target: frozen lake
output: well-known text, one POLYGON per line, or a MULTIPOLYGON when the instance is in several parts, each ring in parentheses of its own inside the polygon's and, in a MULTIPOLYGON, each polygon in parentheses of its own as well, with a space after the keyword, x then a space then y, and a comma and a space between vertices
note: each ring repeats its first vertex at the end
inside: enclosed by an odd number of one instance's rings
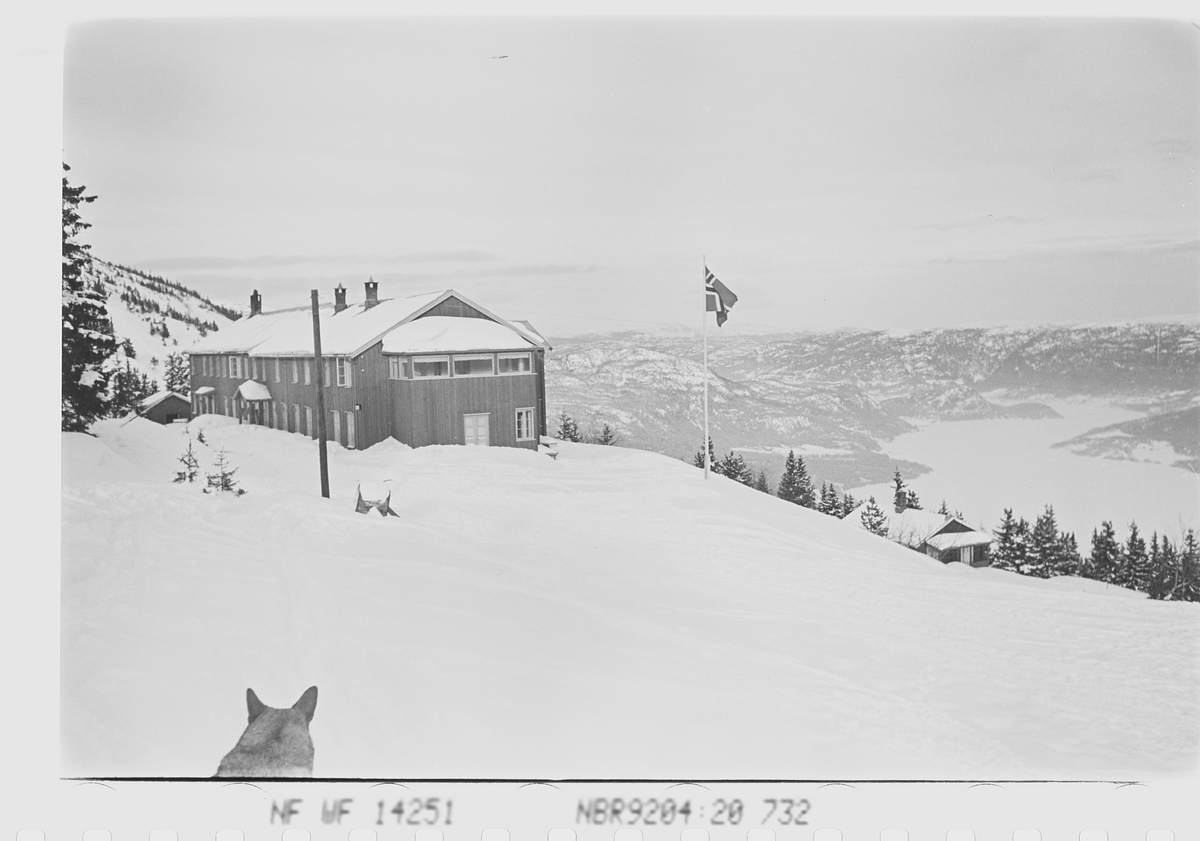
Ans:
MULTIPOLYGON (((1006 507, 1033 523, 1048 502, 1054 506, 1060 529, 1075 532, 1082 553, 1089 552, 1091 531, 1103 520, 1112 520, 1119 538, 1125 538, 1131 520, 1148 536, 1153 530, 1177 540, 1188 527, 1200 529, 1200 475, 1170 465, 1170 450, 1144 454, 1148 461, 1119 461, 1078 455, 1052 445, 1097 427, 1142 416, 1099 400, 1041 400, 1062 415, 1060 419, 1028 420, 1017 419, 938 422, 901 436, 883 446, 888 456, 920 462, 931 467, 933 472, 908 480, 926 509, 936 510, 944 498, 952 510, 961 510, 971 524, 993 530, 1006 507)), ((891 484, 850 489, 860 499, 872 494, 881 502, 892 499, 891 484)))

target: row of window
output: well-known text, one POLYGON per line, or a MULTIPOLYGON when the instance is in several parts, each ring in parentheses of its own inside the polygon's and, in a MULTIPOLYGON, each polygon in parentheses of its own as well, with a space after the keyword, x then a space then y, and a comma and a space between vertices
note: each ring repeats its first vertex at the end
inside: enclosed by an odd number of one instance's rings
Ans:
MULTIPOLYGON (((274 382, 279 383, 288 377, 292 383, 312 384, 313 359, 273 359, 238 356, 203 356, 196 357, 200 376, 217 377, 227 377, 240 380, 251 379, 266 383, 272 373, 274 382)), ((353 364, 350 358, 341 356, 324 360, 323 385, 328 386, 335 380, 337 387, 351 387, 353 383, 353 364)))
MULTIPOLYGON (((248 403, 227 396, 223 398, 222 413, 228 416, 242 416, 251 422, 316 438, 319 432, 315 426, 312 407, 292 403, 290 415, 287 403, 263 402, 248 403)), ((332 439, 350 449, 356 448, 356 424, 354 412, 331 410, 332 439), (345 429, 345 441, 341 432, 345 429)), ((515 409, 516 442, 534 441, 537 434, 534 422, 534 407, 515 409)), ((488 433, 487 413, 464 415, 467 443, 487 443, 488 433), (478 440, 471 439, 478 435, 478 440)), ((210 397, 197 398, 196 414, 219 411, 215 401, 210 397)))
POLYGON ((532 373, 532 361, 530 352, 508 352, 504 353, 460 354, 433 356, 389 356, 389 379, 411 379, 486 376, 532 373))
MULTIPOLYGON (((490 376, 532 373, 532 358, 530 352, 506 352, 425 356, 388 356, 389 379, 409 379, 490 376)), ((289 377, 291 383, 311 385, 313 359, 292 359, 204 355, 197 358, 200 376, 267 381, 272 373, 274 382, 278 383, 289 377)), ((333 380, 338 387, 351 387, 353 383, 353 364, 351 358, 340 356, 324 360, 323 385, 329 386, 333 380)))

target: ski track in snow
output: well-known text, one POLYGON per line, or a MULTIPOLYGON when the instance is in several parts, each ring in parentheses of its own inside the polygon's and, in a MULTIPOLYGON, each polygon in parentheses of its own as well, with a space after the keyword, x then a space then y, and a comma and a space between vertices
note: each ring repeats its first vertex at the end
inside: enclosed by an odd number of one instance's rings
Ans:
POLYGON ((207 415, 190 424, 205 469, 222 447, 247 495, 237 498, 170 483, 186 443, 184 425, 161 427, 141 419, 98 423, 97 436, 63 435, 62 720, 64 775, 209 775, 243 730, 248 685, 272 706, 288 706, 312 683, 322 692, 313 723, 317 775, 417 777, 1128 778, 1193 772, 1199 756, 1198 606, 1079 591, 995 571, 943 565, 842 523, 653 453, 562 442, 557 460, 519 449, 379 445, 362 453, 329 447, 332 499, 320 499, 316 441, 207 415), (395 519, 354 513, 355 482, 392 478, 395 519))

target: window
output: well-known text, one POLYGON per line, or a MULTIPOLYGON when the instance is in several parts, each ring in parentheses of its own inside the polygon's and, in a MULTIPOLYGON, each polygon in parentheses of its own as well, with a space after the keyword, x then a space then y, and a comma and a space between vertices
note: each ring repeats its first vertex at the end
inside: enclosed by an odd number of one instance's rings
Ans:
POLYGON ((291 379, 292 383, 299 383, 299 361, 294 359, 293 358, 291 368, 291 379))
POLYGON ((529 441, 535 439, 534 424, 534 408, 522 408, 516 410, 516 441, 529 441))
POLYGON ((322 367, 322 385, 328 387, 332 381, 330 373, 331 361, 328 359, 324 359, 322 367))
POLYGON ((412 378, 449 377, 449 357, 417 357, 412 359, 412 378))
POLYGON ((410 361, 407 357, 400 357, 393 356, 388 357, 389 363, 389 379, 407 379, 411 378, 410 361))
POLYGON ((274 379, 277 383, 281 382, 281 361, 278 357, 274 361, 274 379))
POLYGON ((307 434, 314 438, 317 438, 317 430, 314 428, 312 408, 308 406, 304 406, 305 425, 307 434))
POLYGON ((224 414, 227 416, 232 416, 233 414, 231 403, 231 399, 227 396, 223 398, 224 402, 224 414))
POLYGON ((297 404, 293 404, 293 427, 290 431, 297 433, 301 433, 301 407, 297 404))
POLYGON ((470 355, 454 355, 454 376, 489 376, 494 374, 494 362, 491 354, 474 354, 470 355))
POLYGON ((337 443, 341 444, 341 424, 340 426, 341 413, 337 411, 332 411, 333 431, 333 436, 332 440, 337 443))
POLYGON ((352 384, 352 365, 351 360, 345 357, 337 357, 336 361, 337 377, 337 385, 340 387, 350 387, 352 384))
POLYGON ((499 354, 498 363, 500 374, 506 374, 531 373, 531 362, 530 353, 505 353, 499 354))
POLYGON ((346 439, 346 447, 349 449, 355 449, 356 445, 356 436, 355 417, 353 412, 345 412, 346 439))
POLYGON ((305 359, 303 364, 304 366, 304 382, 306 385, 310 385, 312 381, 311 372, 311 360, 305 359))
POLYGON ((971 565, 974 559, 975 547, 973 546, 967 546, 965 547, 961 547, 960 552, 960 561, 965 564, 971 565))

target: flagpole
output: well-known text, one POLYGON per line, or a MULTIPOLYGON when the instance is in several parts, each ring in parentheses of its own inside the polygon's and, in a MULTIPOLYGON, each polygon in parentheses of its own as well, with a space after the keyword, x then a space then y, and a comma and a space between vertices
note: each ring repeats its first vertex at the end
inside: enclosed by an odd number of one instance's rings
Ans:
MULTIPOLYGON (((702 444, 704 455, 704 479, 708 479, 710 468, 709 423, 708 409, 709 401, 707 354, 707 289, 705 289, 702 317, 703 355, 704 407, 704 440, 702 444)), ((702 254, 702 280, 707 283, 706 257, 702 254)))

